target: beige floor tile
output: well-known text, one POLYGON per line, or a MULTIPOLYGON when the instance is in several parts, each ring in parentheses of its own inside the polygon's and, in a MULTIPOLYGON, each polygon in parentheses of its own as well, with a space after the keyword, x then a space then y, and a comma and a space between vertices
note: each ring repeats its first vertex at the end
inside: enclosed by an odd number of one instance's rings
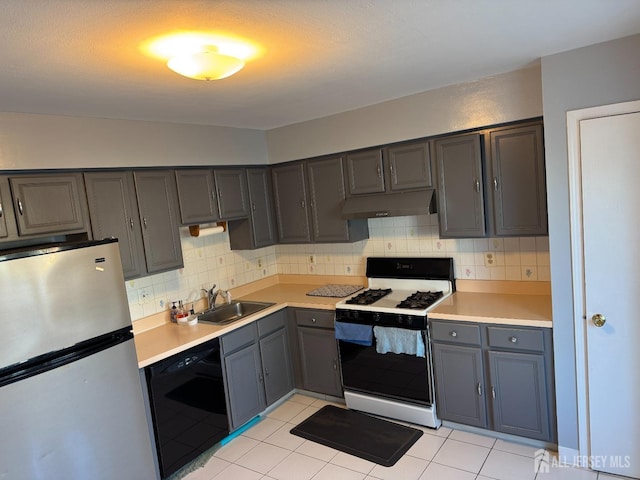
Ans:
POLYGON ((476 474, 469 472, 438 464, 434 463, 430 463, 419 480, 476 480, 476 474))
POLYGON ((407 452, 406 454, 428 461, 432 460, 438 451, 442 446, 446 440, 445 438, 432 435, 423 434, 407 452))
POLYGON ((231 463, 227 461, 217 457, 213 456, 202 468, 195 470, 185 477, 184 476, 184 480, 210 480, 216 475, 231 465, 231 463))
POLYGON ((433 459, 433 462, 478 474, 490 451, 489 448, 458 441, 448 438, 433 459))
POLYGON ((319 410, 320 410, 320 407, 312 406, 308 406, 302 411, 292 419, 291 418, 290 423, 297 425, 308 418, 319 410))
POLYGON ((321 470, 326 464, 325 462, 299 454, 294 452, 267 473, 272 477, 278 480, 309 480, 321 470))
POLYGON ((338 451, 334 449, 318 443, 306 440, 296 450, 298 453, 312 457, 323 461, 328 462, 338 454, 338 451))
POLYGON ((371 462, 349 454, 343 452, 339 452, 335 457, 331 459, 330 463, 340 466, 365 474, 369 474, 376 465, 375 463, 371 462))
POLYGON ((536 464, 533 458, 497 450, 494 450, 490 452, 479 474, 499 480, 534 480, 536 473, 536 464))
POLYGON ((306 405, 311 405, 316 399, 316 398, 301 394, 297 393, 293 395, 286 401, 291 401, 299 403, 306 405))
POLYGON ((264 440, 264 442, 292 451, 296 450, 306 440, 301 437, 291 434, 290 431, 295 425, 288 423, 284 423, 280 428, 264 440))
POLYGON ((323 467, 323 469, 314 476, 312 480, 362 480, 366 477, 364 474, 336 465, 328 464, 323 467))
POLYGON ((390 467, 385 467, 377 464, 369 474, 371 476, 385 480, 396 480, 400 479, 407 480, 418 480, 427 467, 429 463, 428 461, 405 455, 394 465, 390 467))
POLYGON ((218 457, 230 462, 234 462, 256 446, 260 444, 260 442, 256 440, 244 436, 240 436, 235 438, 230 442, 216 451, 214 456, 218 457))
POLYGON ((454 430, 449 436, 448 438, 489 448, 492 448, 496 441, 497 440, 493 437, 458 430, 454 430))
POLYGON ((511 442, 500 439, 497 439, 493 447, 496 450, 498 450, 534 458, 536 454, 540 449, 539 447, 534 447, 529 445, 511 442))
POLYGON ((229 479, 238 480, 261 480, 262 474, 232 463, 229 467, 224 470, 214 477, 212 477, 212 480, 231 480, 229 479))
POLYGON ((284 403, 267 414, 267 418, 273 418, 282 421, 287 422, 291 421, 294 417, 303 411, 307 406, 303 404, 291 401, 289 401, 284 403))
POLYGON ((236 464, 264 474, 266 474, 279 463, 292 453, 290 450, 285 449, 266 443, 261 443, 234 462, 236 464))
POLYGON ((260 422, 243 433, 242 435, 259 441, 262 441, 286 424, 286 422, 273 418, 263 417, 260 422))

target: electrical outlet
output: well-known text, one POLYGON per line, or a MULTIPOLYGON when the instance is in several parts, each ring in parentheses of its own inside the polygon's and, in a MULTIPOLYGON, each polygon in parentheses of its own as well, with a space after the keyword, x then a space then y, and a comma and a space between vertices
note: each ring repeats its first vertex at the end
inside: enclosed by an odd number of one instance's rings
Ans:
POLYGON ((262 265, 262 260, 263 259, 259 258, 257 260, 257 266, 258 268, 262 268, 263 264, 262 265))
POLYGON ((497 265, 497 261, 496 258, 495 253, 491 252, 485 252, 484 255, 484 261, 485 267, 493 267, 497 265))
POLYGON ((138 292, 138 302, 140 305, 149 303, 150 299, 150 295, 148 291, 145 289, 139 289, 138 292))
POLYGON ((309 262, 312 264, 316 263, 315 262, 315 257, 314 255, 310 255, 309 258, 309 262))

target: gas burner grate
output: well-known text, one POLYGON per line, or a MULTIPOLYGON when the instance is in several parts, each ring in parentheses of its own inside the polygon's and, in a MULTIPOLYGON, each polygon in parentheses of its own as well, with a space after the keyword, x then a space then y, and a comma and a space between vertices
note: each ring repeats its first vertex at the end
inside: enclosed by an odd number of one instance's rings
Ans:
POLYGON ((428 291, 427 292, 417 291, 395 306, 398 308, 417 309, 422 309, 427 308, 430 306, 443 296, 443 292, 441 291, 434 292, 428 291))
POLYGON ((389 294, 393 291, 389 288, 387 289, 369 289, 361 293, 350 299, 344 302, 348 304, 363 305, 370 305, 389 294))

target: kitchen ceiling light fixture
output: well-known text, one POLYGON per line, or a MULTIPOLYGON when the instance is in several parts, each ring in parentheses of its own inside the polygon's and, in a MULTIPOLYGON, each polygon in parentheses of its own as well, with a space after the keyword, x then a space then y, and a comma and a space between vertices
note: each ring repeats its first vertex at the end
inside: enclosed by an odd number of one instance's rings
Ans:
POLYGON ((218 48, 214 46, 207 46, 205 51, 180 55, 171 58, 166 65, 172 70, 179 74, 189 78, 208 81, 222 79, 230 76, 236 73, 244 67, 245 63, 242 59, 226 54, 219 53, 218 48))

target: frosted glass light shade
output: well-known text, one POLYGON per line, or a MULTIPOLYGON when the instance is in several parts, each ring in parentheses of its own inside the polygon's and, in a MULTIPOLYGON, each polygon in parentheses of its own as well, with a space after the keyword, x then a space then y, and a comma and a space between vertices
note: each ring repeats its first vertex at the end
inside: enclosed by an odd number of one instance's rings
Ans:
POLYGON ((167 66, 172 70, 181 75, 191 78, 201 80, 215 80, 225 78, 234 74, 243 68, 246 63, 238 58, 212 51, 198 53, 174 57, 168 61, 167 66))

